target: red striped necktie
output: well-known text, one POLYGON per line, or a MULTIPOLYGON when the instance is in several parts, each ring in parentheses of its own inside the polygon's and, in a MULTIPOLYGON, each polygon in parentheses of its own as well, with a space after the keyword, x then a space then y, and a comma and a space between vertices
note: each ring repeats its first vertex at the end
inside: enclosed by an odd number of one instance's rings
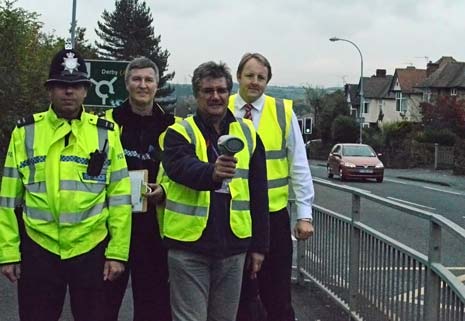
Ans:
POLYGON ((245 111, 245 113, 243 117, 244 118, 252 120, 252 112, 251 112, 253 108, 253 105, 249 104, 245 104, 243 107, 245 111))

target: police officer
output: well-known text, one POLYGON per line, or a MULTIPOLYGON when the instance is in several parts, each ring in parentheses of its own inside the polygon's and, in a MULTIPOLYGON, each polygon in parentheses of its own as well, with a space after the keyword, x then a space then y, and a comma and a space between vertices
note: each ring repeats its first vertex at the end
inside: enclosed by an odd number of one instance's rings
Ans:
POLYGON ((130 184, 125 160, 117 128, 112 123, 85 112, 82 104, 90 86, 85 63, 79 53, 71 49, 64 49, 57 53, 51 63, 49 77, 45 84, 51 103, 47 111, 35 114, 19 121, 13 131, 6 159, 0 193, 0 256, 1 272, 12 282, 18 281, 18 297, 20 320, 25 321, 53 321, 59 319, 67 289, 69 289, 73 316, 76 321, 102 320, 103 288, 105 280, 115 280, 124 271, 124 263, 128 257, 131 225, 130 184), (24 206, 20 223, 24 222, 25 232, 20 236, 14 210, 19 205, 24 206))

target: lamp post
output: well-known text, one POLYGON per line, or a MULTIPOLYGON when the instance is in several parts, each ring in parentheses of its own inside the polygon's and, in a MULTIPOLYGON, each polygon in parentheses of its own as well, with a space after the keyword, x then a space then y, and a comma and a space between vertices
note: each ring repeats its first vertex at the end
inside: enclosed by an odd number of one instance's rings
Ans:
POLYGON ((75 41, 76 23, 76 1, 78 0, 73 0, 72 17, 70 32, 71 34, 71 44, 72 48, 75 48, 75 41))
POLYGON ((343 41, 347 42, 351 44, 356 48, 360 55, 361 62, 361 66, 360 87, 360 97, 359 118, 359 143, 362 144, 362 132, 363 128, 362 117, 362 111, 364 107, 364 97, 363 76, 363 56, 361 51, 357 45, 353 42, 349 40, 341 38, 333 37, 329 39, 329 40, 333 42, 339 41, 343 41))

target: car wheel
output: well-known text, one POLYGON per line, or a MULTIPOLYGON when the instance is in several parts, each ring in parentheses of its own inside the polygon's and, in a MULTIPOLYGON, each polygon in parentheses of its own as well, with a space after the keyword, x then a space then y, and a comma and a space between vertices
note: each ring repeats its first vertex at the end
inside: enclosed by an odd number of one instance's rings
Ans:
POLYGON ((327 165, 327 177, 329 178, 333 178, 333 174, 332 173, 329 165, 327 165))
POLYGON ((346 178, 343 174, 342 168, 340 168, 339 171, 340 180, 343 181, 347 180, 346 179, 346 178))
POLYGON ((380 177, 376 178, 376 181, 379 183, 383 182, 383 177, 380 177))

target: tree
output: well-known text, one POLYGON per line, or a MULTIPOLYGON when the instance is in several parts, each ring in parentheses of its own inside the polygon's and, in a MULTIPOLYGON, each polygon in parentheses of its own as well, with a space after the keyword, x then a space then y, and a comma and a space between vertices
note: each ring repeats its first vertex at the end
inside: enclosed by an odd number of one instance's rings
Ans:
POLYGON ((313 113, 313 120, 315 124, 319 122, 319 117, 324 107, 324 98, 327 94, 325 88, 318 87, 304 86, 304 100, 309 108, 307 112, 313 113))
POLYGON ((331 128, 332 139, 334 143, 351 143, 356 142, 359 134, 359 128, 357 123, 352 117, 344 115, 338 115, 332 123, 331 128))
POLYGON ((43 84, 47 78, 50 61, 57 48, 58 41, 56 37, 42 32, 42 24, 38 19, 38 14, 34 12, 29 12, 21 8, 14 7, 16 0, 0 0, 0 57, 0 106, 2 114, 0 118, 0 160, 4 157, 10 134, 17 119, 43 109, 48 103, 48 96, 43 84))
POLYGON ((424 102, 420 104, 420 108, 422 116, 422 122, 426 130, 432 130, 434 131, 448 129, 460 137, 465 138, 465 100, 456 99, 456 97, 440 96, 435 104, 428 103, 424 102))
POLYGON ((150 58, 157 64, 160 74, 159 90, 157 92, 157 97, 169 96, 175 89, 168 85, 168 81, 172 80, 174 76, 174 72, 166 73, 168 66, 168 60, 170 53, 166 50, 162 50, 160 46, 161 36, 155 36, 152 15, 145 1, 131 0, 115 0, 115 10, 111 13, 106 10, 102 13, 102 22, 97 22, 98 27, 95 31, 101 41, 95 41, 99 55, 103 58, 113 60, 131 60, 138 56, 144 56, 150 58))
POLYGON ((346 102, 344 98, 344 94, 340 90, 334 92, 330 94, 326 94, 323 98, 321 102, 321 111, 316 126, 322 140, 325 144, 329 144, 333 143, 332 126, 333 122, 337 116, 342 115, 346 116, 350 113, 346 102))

